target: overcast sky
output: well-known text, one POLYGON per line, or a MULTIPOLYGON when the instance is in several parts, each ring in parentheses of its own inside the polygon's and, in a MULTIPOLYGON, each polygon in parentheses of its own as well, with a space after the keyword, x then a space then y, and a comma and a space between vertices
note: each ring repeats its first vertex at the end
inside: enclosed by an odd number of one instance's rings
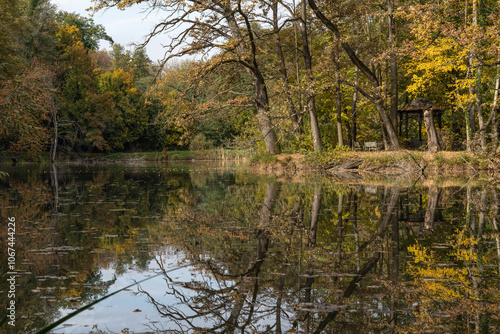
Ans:
MULTIPOLYGON (((152 28, 159 18, 155 18, 153 14, 146 15, 140 7, 136 5, 123 11, 115 9, 111 9, 94 14, 93 19, 96 24, 100 24, 104 26, 108 35, 112 37, 114 41, 128 48, 133 48, 132 43, 141 43, 152 28)), ((58 10, 70 12, 75 12, 83 16, 88 17, 90 13, 86 9, 92 6, 91 0, 51 0, 58 8, 58 10)), ((147 49, 147 53, 152 61, 155 61, 163 58, 164 52, 161 44, 168 44, 168 35, 161 38, 157 38, 148 44, 147 49)), ((112 46, 107 42, 102 40, 100 47, 110 50, 112 46)))

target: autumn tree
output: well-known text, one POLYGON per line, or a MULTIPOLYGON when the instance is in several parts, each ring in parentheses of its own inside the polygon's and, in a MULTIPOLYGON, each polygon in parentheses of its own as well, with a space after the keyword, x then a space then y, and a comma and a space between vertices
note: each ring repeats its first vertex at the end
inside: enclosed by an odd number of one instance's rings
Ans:
POLYGON ((103 136, 107 125, 113 118, 109 111, 112 110, 112 100, 110 96, 106 94, 100 94, 97 87, 98 79, 97 73, 90 57, 82 42, 78 40, 76 43, 67 47, 64 54, 64 61, 61 81, 63 82, 60 93, 60 108, 64 113, 61 117, 61 139, 67 148, 80 150, 82 152, 90 152, 94 146, 100 150, 107 150, 111 148, 103 136))
POLYGON ((85 48, 92 50, 97 50, 99 46, 99 40, 105 40, 113 44, 114 42, 112 38, 106 33, 105 28, 101 25, 94 22, 92 18, 84 17, 76 13, 72 13, 61 11, 56 14, 56 21, 62 25, 73 26, 77 28, 80 34, 80 39, 83 44, 85 48))
MULTIPOLYGON (((344 51, 352 62, 370 83, 371 89, 368 91, 363 90, 358 87, 358 91, 373 103, 378 113, 384 124, 384 128, 388 135, 391 149, 400 149, 399 139, 396 132, 394 124, 391 118, 390 112, 385 99, 382 79, 373 66, 371 67, 364 61, 360 57, 346 37, 344 33, 340 29, 345 21, 340 20, 340 17, 329 18, 329 13, 333 10, 346 10, 350 9, 349 4, 345 4, 346 8, 335 8, 335 5, 330 7, 326 6, 320 8, 315 0, 308 0, 309 5, 317 17, 329 31, 333 33, 335 37, 341 41, 341 46, 344 51)), ((395 78, 391 76, 391 81, 395 78)))
POLYGON ((111 118, 104 130, 104 139, 112 150, 121 150, 128 144, 132 143, 141 137, 145 129, 148 120, 148 116, 144 106, 143 100, 141 100, 141 92, 136 88, 131 74, 121 69, 118 69, 111 72, 104 73, 99 76, 97 85, 99 93, 108 97, 112 102, 112 108, 106 111, 111 118))
POLYGON ((476 146, 483 151, 487 149, 487 133, 490 132, 492 151, 496 150, 498 143, 498 127, 495 102, 498 52, 498 28, 496 24, 498 16, 487 9, 490 5, 486 2, 473 1, 464 3, 454 1, 433 5, 426 4, 418 5, 406 5, 397 15, 410 22, 407 46, 410 57, 404 66, 404 70, 411 79, 406 88, 407 92, 413 96, 424 94, 433 98, 438 103, 452 110, 452 122, 461 124, 465 130, 457 140, 462 141, 465 136, 467 150, 472 150, 476 146))
POLYGON ((54 100, 53 91, 55 76, 54 72, 46 65, 39 61, 35 61, 21 73, 11 78, 0 81, 0 138, 3 147, 11 151, 22 152, 27 152, 33 155, 42 151, 46 148, 50 137, 50 133, 46 125, 49 120, 54 107, 54 100))
MULTIPOLYGON (((151 4, 149 9, 162 11, 165 15, 165 19, 154 28, 144 43, 148 43, 152 37, 176 29, 181 29, 181 33, 173 39, 167 50, 168 55, 164 62, 176 57, 198 53, 217 52, 217 56, 213 57, 207 67, 207 73, 219 66, 229 63, 236 63, 241 65, 253 79, 255 94, 254 100, 257 117, 267 152, 271 154, 277 154, 278 148, 275 133, 269 114, 269 98, 265 79, 261 70, 261 66, 257 60, 258 51, 256 34, 253 23, 254 19, 252 12, 256 7, 256 5, 239 1, 226 2, 214 1, 207 3, 200 3, 196 1, 191 1, 186 4, 176 3, 171 3, 167 5, 156 3, 151 4)), ((97 10, 109 7, 117 7, 121 9, 134 5, 129 2, 120 0, 109 2, 97 0, 93 9, 97 10)), ((199 77, 194 79, 200 81, 199 77)))

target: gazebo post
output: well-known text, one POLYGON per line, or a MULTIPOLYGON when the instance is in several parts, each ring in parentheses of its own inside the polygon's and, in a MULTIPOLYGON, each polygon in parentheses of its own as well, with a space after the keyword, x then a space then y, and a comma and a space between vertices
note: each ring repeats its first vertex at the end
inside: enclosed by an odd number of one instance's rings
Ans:
POLYGON ((402 123, 401 114, 402 113, 398 112, 398 120, 399 136, 401 136, 402 132, 402 123))
POLYGON ((408 124, 409 119, 408 115, 406 115, 405 120, 405 134, 406 138, 408 138, 409 130, 409 122, 408 124))
POLYGON ((419 120, 419 140, 421 146, 422 143, 422 116, 420 113, 418 118, 419 120))

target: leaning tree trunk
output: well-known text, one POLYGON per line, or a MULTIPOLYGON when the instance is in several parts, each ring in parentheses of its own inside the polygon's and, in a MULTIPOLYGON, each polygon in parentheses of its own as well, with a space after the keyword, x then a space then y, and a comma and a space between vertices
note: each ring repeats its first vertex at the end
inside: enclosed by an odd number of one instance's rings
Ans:
MULTIPOLYGON (((380 94, 380 84, 379 80, 373 71, 369 69, 365 63, 359 59, 354 50, 348 42, 345 41, 340 44, 351 61, 370 82, 375 93, 375 97, 372 100, 376 108, 384 123, 388 136, 389 136, 391 148, 395 150, 400 150, 401 148, 397 134, 394 125, 389 116, 383 102, 383 98, 380 94)), ((315 0, 308 0, 309 5, 319 20, 338 38, 342 40, 342 35, 336 24, 335 24, 324 15, 318 7, 315 0)))
MULTIPOLYGON (((357 119, 356 110, 357 106, 358 92, 356 88, 354 88, 353 91, 351 109, 352 126, 351 135, 352 138, 351 147, 356 149, 355 144, 357 141, 357 119)), ((359 85, 358 84, 358 73, 359 69, 355 66, 354 81, 355 86, 359 85)))
POLYGON ((279 25, 278 22, 278 3, 277 1, 272 4, 273 16, 273 30, 275 38, 276 53, 278 57, 278 64, 284 91, 284 95, 286 102, 290 118, 295 136, 299 137, 302 133, 296 109, 290 93, 290 86, 288 80, 288 76, 285 59, 283 53, 282 42, 281 42, 279 25))
POLYGON ((257 76, 255 85, 256 91, 257 116, 265 144, 267 153, 273 155, 278 153, 278 150, 276 136, 272 126, 271 120, 268 114, 268 109, 269 101, 265 84, 264 80, 261 76, 257 76))
POLYGON ((428 138, 427 137, 428 145, 428 151, 431 153, 435 153, 441 150, 441 148, 437 132, 435 128, 432 110, 430 108, 424 111, 424 121, 427 132, 428 138))
MULTIPOLYGON (((242 61, 246 64, 245 68, 248 74, 252 77, 255 88, 255 92, 256 114, 265 144, 267 153, 273 155, 278 153, 278 149, 276 137, 269 114, 269 100, 264 78, 257 63, 256 58, 257 50, 252 29, 249 20, 243 11, 239 8, 239 13, 245 18, 245 26, 248 36, 250 44, 249 48, 244 48, 243 43, 239 43, 236 49, 241 58, 246 58, 248 55, 248 51, 250 51, 250 62, 242 61)), ((234 10, 228 6, 224 5, 223 10, 225 17, 231 32, 231 36, 235 41, 239 41, 243 39, 241 33, 242 30, 236 19, 234 10)))

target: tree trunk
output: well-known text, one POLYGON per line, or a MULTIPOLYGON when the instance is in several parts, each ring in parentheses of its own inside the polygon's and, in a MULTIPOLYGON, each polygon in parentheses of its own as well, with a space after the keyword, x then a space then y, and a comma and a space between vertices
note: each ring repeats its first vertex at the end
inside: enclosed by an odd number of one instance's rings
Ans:
POLYGON ((53 135, 50 152, 50 162, 53 163, 54 163, 57 151, 58 137, 58 125, 57 116, 55 115, 53 115, 53 135))
POLYGON ((275 1, 272 6, 273 14, 273 25, 275 40, 276 51, 278 58, 279 62, 278 63, 281 77, 282 85, 283 83, 284 94, 291 122, 292 122, 293 131, 296 136, 300 136, 302 132, 293 100, 290 93, 290 86, 288 80, 288 76, 285 59, 283 54, 282 45, 279 33, 278 18, 278 3, 279 2, 275 1))
POLYGON ((375 106, 378 112, 382 119, 383 123, 386 126, 384 127, 389 138, 390 143, 389 148, 391 148, 397 150, 401 149, 398 137, 393 126, 391 121, 384 108, 380 101, 375 103, 375 106))
MULTIPOLYGON (((357 127, 356 112, 357 104, 358 92, 356 88, 354 88, 353 93, 351 108, 352 129, 351 132, 352 140, 351 147, 355 149, 355 142, 357 142, 357 127)), ((355 70, 354 79, 354 85, 357 86, 358 82, 358 72, 359 70, 356 66, 355 70)))
POLYGON ((431 153, 435 153, 441 150, 440 142, 438 136, 434 123, 432 109, 428 109, 424 111, 424 122, 427 132, 428 151, 431 153))
MULTIPOLYGON (((267 154, 278 154, 278 150, 276 137, 271 120, 268 114, 269 106, 269 100, 265 83, 265 80, 260 71, 256 58, 257 49, 255 43, 252 29, 246 15, 239 8, 239 12, 245 19, 246 29, 250 43, 250 50, 245 49, 242 43, 239 43, 236 49, 240 57, 244 58, 248 56, 247 53, 250 52, 250 63, 246 64, 245 68, 248 74, 253 78, 255 89, 255 98, 257 117, 265 143, 267 154)), ((235 40, 242 40, 241 29, 237 22, 233 9, 228 6, 224 5, 224 15, 231 32, 231 37, 235 40)))
POLYGON ((491 207, 492 214, 492 218, 491 222, 495 236, 496 246, 497 250, 498 264, 498 273, 500 276, 500 240, 499 236, 500 234, 500 230, 497 223, 497 218, 499 218, 498 213, 499 204, 497 192, 495 188, 492 192, 493 193, 491 207))
POLYGON ((478 67, 476 71, 475 92, 476 90, 476 105, 478 116, 478 123, 480 131, 480 143, 482 151, 486 151, 487 147, 486 146, 486 133, 484 117, 484 112, 482 106, 482 97, 480 83, 481 85, 481 78, 482 74, 481 67, 478 67))
POLYGON ((267 91, 263 77, 259 74, 255 79, 256 96, 257 112, 257 116, 265 144, 267 153, 273 155, 278 153, 277 141, 268 112, 268 108, 269 102, 268 98, 267 91))
MULTIPOLYGON (((388 135, 390 140, 391 148, 399 151, 401 148, 398 137, 393 124, 383 104, 383 99, 380 90, 380 84, 378 79, 374 72, 367 67, 364 62, 359 59, 349 43, 343 41, 341 45, 353 64, 360 70, 371 83, 375 96, 372 101, 384 123, 388 135)), ((309 5, 312 9, 319 20, 339 39, 342 37, 338 27, 321 12, 314 0, 308 0, 309 5)))
MULTIPOLYGON (((481 79, 482 73, 481 67, 478 67, 476 70, 474 92, 475 90, 476 102, 476 107, 478 118, 478 123, 480 131, 479 135, 480 139, 481 148, 483 151, 486 150, 486 134, 484 122, 484 117, 482 105, 481 83, 481 79)), ((478 26, 478 0, 473 0, 473 25, 476 29, 478 26)), ((472 125, 473 134, 475 131, 475 120, 474 118, 471 119, 473 126, 472 125)), ((475 56, 475 52, 471 52, 470 61, 473 62, 475 56)), ((472 117, 475 115, 471 115, 472 117)))
POLYGON ((344 145, 342 129, 342 103, 341 105, 342 95, 340 79, 340 51, 338 47, 338 41, 336 41, 335 50, 335 61, 336 69, 335 73, 336 99, 336 114, 337 128, 338 142, 338 146, 342 146, 344 145))
POLYGON ((388 0, 388 19, 389 41, 391 49, 389 61, 390 63, 390 108, 391 120, 395 129, 399 128, 398 127, 397 113, 398 107, 398 89, 397 60, 396 55, 394 51, 395 43, 395 28, 393 16, 394 6, 393 0, 388 0))
POLYGON ((314 151, 318 152, 322 150, 322 143, 317 116, 315 102, 315 97, 312 70, 312 57, 310 53, 307 29, 306 4, 306 0, 302 0, 302 11, 301 15, 302 21, 299 26, 302 39, 303 56, 306 70, 307 92, 308 108, 314 151))
POLYGON ((53 137, 51 141, 50 153, 48 154, 50 155, 49 159, 51 163, 54 163, 56 155, 57 150, 58 138, 58 127, 57 110, 54 101, 51 101, 52 116, 53 130, 53 137))
POLYGON ((492 110, 492 131, 491 135, 493 150, 493 152, 498 152, 498 141, 499 143, 498 129, 497 116, 496 116, 498 105, 498 97, 500 86, 500 76, 497 68, 497 77, 495 83, 495 88, 493 105, 492 110))

